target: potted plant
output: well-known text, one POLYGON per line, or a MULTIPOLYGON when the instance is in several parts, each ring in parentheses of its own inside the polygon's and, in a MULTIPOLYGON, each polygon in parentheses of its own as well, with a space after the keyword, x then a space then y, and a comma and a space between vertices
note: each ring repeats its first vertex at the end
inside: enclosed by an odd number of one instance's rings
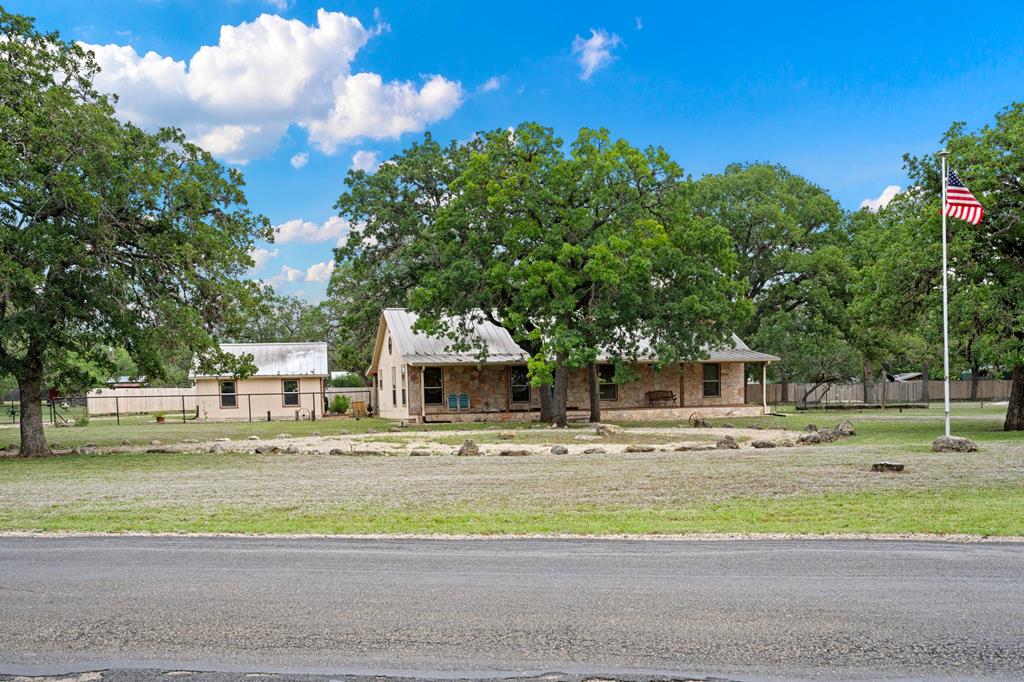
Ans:
POLYGON ((165 423, 166 413, 163 411, 158 411, 153 413, 154 416, 157 423, 165 423))

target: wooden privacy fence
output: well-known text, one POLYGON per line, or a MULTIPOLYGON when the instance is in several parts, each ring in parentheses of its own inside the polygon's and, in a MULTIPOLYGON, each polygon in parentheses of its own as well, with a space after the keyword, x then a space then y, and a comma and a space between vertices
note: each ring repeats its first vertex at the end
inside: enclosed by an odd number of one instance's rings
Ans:
POLYGON ((350 404, 355 401, 364 401, 368 407, 372 407, 372 388, 368 387, 329 387, 324 390, 329 405, 335 396, 340 395, 348 397, 350 404))
POLYGON ((197 406, 196 387, 188 388, 135 388, 95 389, 86 395, 88 415, 95 416, 121 414, 145 414, 157 412, 179 412, 183 410, 194 412, 197 406))
MULTIPOLYGON (((807 396, 807 403, 864 403, 864 387, 860 383, 820 385, 807 396)), ((922 380, 884 383, 885 404, 908 404, 924 402, 922 380)), ((974 400, 982 401, 1005 400, 1009 398, 1012 385, 1012 380, 985 379, 977 381, 977 394, 974 400)), ((971 381, 950 381, 950 399, 960 401, 971 400, 971 381)), ((787 403, 802 403, 806 393, 815 385, 803 383, 789 383, 787 403)), ((746 389, 747 403, 758 405, 761 401, 761 383, 748 383, 746 389)), ((782 403, 782 386, 778 383, 771 383, 766 386, 768 404, 782 403)), ((928 400, 935 401, 943 399, 943 382, 939 380, 930 380, 928 400)), ((883 393, 882 382, 874 384, 872 404, 881 404, 883 393)))

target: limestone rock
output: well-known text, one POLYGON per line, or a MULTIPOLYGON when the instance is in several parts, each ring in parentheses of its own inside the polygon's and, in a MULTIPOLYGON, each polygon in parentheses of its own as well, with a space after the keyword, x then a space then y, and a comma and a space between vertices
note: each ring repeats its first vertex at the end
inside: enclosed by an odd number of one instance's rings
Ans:
POLYGON ((514 431, 508 430, 502 430, 504 431, 499 431, 497 435, 498 439, 503 440, 510 440, 514 439, 516 435, 514 431))
POLYGON ((625 452, 630 453, 642 453, 653 452, 655 451, 655 447, 647 445, 630 445, 625 448, 625 452))
POLYGON ((224 438, 217 438, 212 442, 221 442, 221 443, 225 442, 229 442, 232 440, 231 439, 227 437, 222 437, 224 438))
POLYGON ((252 435, 248 436, 247 440, 254 441, 258 441, 262 439, 258 436, 256 435, 252 435))
POLYGON ((180 441, 180 443, 185 444, 195 444, 201 442, 197 439, 191 438, 187 439, 184 439, 180 441))
POLYGON ((334 448, 329 451, 328 454, 334 456, 339 456, 344 455, 347 453, 343 450, 338 448, 334 448))
POLYGON ((600 447, 591 447, 593 448, 588 448, 584 450, 584 454, 607 454, 607 449, 600 447))
POLYGON ((283 451, 287 454, 299 454, 299 451, 300 452, 298 448, 294 446, 289 446, 283 451))
POLYGON ((809 432, 800 435, 797 440, 798 444, 819 444, 822 442, 822 438, 820 434, 816 432, 809 432))
POLYGON ((457 454, 460 456, 480 456, 480 451, 478 445, 471 439, 465 441, 459 449, 457 454))
POLYGON ((785 448, 794 447, 793 441, 784 438, 777 441, 776 446, 785 448))
POLYGON ((499 456, 511 457, 528 456, 534 454, 530 451, 525 449, 507 449, 499 452, 499 456))
POLYGON ((725 435, 717 441, 716 446, 717 449, 738 449, 739 445, 735 438, 729 435, 725 435))
POLYGON ((574 440, 579 441, 589 441, 600 440, 600 436, 589 434, 582 434, 574 436, 574 440))
POLYGON ((611 424, 598 423, 594 425, 595 433, 599 436, 605 437, 617 434, 622 431, 621 427, 611 424))
POLYGON ((805 431, 810 433, 818 431, 818 427, 814 424, 810 423, 805 426, 805 431))
POLYGON ((855 429, 853 424, 848 420, 843 420, 835 427, 834 431, 842 437, 846 437, 855 435, 855 429))
POLYGON ((225 450, 224 446, 218 443, 214 443, 207 451, 214 454, 223 453, 225 450))
POLYGON ((776 444, 772 441, 766 440, 754 440, 751 444, 752 448, 761 449, 775 448, 776 444))
POLYGON ((873 472, 902 472, 906 466, 902 463, 884 462, 873 463, 871 470, 873 472))
POLYGON ((955 436, 942 436, 935 438, 932 442, 932 450, 935 452, 973 452, 978 450, 977 444, 973 441, 966 438, 955 436))
POLYGON ((569 452, 567 447, 562 445, 555 445, 550 450, 551 454, 558 455, 565 455, 569 452))
POLYGON ((281 452, 281 448, 274 446, 257 446, 254 451, 259 454, 269 454, 281 452))
POLYGON ((280 439, 288 439, 293 437, 289 434, 283 433, 275 435, 275 438, 280 439))

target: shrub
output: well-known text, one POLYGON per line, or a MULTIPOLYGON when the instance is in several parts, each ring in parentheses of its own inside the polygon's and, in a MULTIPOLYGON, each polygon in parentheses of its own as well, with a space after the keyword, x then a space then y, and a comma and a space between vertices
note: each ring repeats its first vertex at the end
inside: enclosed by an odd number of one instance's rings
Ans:
POLYGON ((83 412, 82 414, 78 416, 75 420, 74 425, 80 427, 88 426, 89 422, 89 416, 87 412, 83 412))
POLYGON ((337 414, 343 414, 349 410, 349 400, 347 396, 339 395, 335 395, 330 404, 331 411, 337 414))

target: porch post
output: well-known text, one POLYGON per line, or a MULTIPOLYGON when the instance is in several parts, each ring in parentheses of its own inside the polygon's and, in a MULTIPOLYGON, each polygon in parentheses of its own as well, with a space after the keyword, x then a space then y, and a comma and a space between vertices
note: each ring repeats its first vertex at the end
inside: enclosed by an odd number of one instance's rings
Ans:
POLYGON ((766 377, 766 372, 767 362, 761 362, 761 381, 762 399, 763 413, 768 414, 767 392, 766 377))

